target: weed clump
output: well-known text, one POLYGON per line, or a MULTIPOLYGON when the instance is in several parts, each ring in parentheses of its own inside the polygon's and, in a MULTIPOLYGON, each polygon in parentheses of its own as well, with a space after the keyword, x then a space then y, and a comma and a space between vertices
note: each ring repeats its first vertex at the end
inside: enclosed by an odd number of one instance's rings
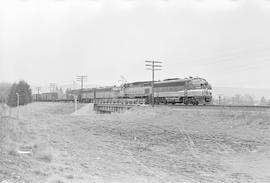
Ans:
POLYGON ((53 158, 51 154, 41 154, 37 156, 36 159, 43 162, 47 163, 51 163, 51 162, 53 158))

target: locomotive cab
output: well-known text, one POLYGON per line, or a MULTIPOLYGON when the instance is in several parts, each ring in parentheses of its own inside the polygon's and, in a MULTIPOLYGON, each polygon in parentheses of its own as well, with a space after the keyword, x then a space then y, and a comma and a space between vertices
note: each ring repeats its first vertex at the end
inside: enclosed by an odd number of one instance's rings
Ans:
POLYGON ((190 104, 195 105, 203 104, 204 105, 210 103, 212 99, 211 86, 205 79, 197 77, 196 78, 190 77, 189 78, 185 78, 185 83, 184 88, 178 91, 179 103, 182 103, 186 105, 190 104))
MULTIPOLYGON (((193 101, 197 101, 195 103, 196 105, 201 104, 206 104, 211 102, 212 98, 212 91, 211 93, 212 88, 211 86, 205 79, 201 78, 193 78, 191 81, 191 86, 189 86, 188 91, 188 95, 190 98, 191 96, 193 101)), ((195 102, 191 103, 194 104, 194 103, 195 102)))

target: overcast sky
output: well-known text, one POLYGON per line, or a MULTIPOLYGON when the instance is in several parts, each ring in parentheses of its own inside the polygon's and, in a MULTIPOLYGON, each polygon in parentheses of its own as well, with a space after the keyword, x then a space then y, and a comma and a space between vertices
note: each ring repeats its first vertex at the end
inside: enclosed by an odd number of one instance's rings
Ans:
POLYGON ((47 85, 51 83, 65 84, 72 83, 77 75, 88 75, 88 84, 110 85, 117 84, 121 74, 130 82, 152 79, 150 71, 145 70, 144 61, 153 59, 163 61, 163 70, 155 74, 157 79, 176 77, 200 76, 205 78, 214 86, 260 88, 270 88, 270 1, 264 0, 132 0, 0 0, 0 81, 14 82, 23 79, 33 85, 47 85))

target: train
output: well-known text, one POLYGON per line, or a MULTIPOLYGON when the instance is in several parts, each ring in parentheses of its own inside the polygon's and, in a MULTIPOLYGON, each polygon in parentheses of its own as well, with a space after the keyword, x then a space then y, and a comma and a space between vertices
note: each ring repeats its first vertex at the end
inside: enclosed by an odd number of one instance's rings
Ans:
POLYGON ((68 94, 64 94, 63 92, 57 91, 52 91, 54 92, 49 92, 37 94, 32 94, 32 101, 57 101, 55 102, 60 101, 70 101, 74 100, 73 96, 71 96, 68 94))
POLYGON ((153 87, 152 85, 152 81, 143 81, 128 83, 126 83, 120 86, 113 86, 93 88, 72 90, 68 90, 65 95, 58 98, 59 94, 52 93, 36 94, 33 96, 33 100, 40 101, 59 101, 57 100, 66 101, 74 100, 75 95, 80 102, 86 102, 88 103, 96 101, 94 100, 111 99, 143 99, 147 103, 151 103, 152 99, 152 88, 154 89, 153 95, 154 103, 159 104, 176 104, 176 103, 188 105, 201 105, 211 104, 212 100, 212 87, 206 79, 198 77, 189 77, 184 79, 176 78, 172 78, 159 81, 155 81, 153 87))

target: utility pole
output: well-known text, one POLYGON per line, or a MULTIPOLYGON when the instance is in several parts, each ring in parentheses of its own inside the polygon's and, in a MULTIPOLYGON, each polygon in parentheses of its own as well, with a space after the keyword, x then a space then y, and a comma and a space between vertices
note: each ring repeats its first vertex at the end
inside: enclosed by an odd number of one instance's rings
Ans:
POLYGON ((76 78, 79 83, 80 81, 81 85, 81 92, 83 89, 83 85, 84 81, 87 81, 87 77, 89 76, 85 76, 81 75, 82 76, 77 76, 77 78, 76 78))
POLYGON ((147 61, 149 60, 145 61, 145 65, 147 70, 151 70, 152 72, 152 84, 151 99, 152 107, 154 107, 154 81, 155 71, 161 71, 161 66, 162 68, 161 63, 163 62, 157 61, 147 61))
POLYGON ((57 83, 50 83, 50 92, 54 92, 57 85, 55 84, 57 83))
POLYGON ((218 96, 218 100, 219 100, 218 104, 221 105, 221 103, 222 97, 221 99, 222 95, 223 94, 219 94, 218 96))
POLYGON ((37 88, 37 94, 39 94, 41 89, 41 87, 37 87, 36 90, 37 88))
POLYGON ((75 113, 73 114, 77 115, 77 111, 78 109, 77 105, 78 97, 76 96, 74 96, 74 100, 75 108, 75 113))

